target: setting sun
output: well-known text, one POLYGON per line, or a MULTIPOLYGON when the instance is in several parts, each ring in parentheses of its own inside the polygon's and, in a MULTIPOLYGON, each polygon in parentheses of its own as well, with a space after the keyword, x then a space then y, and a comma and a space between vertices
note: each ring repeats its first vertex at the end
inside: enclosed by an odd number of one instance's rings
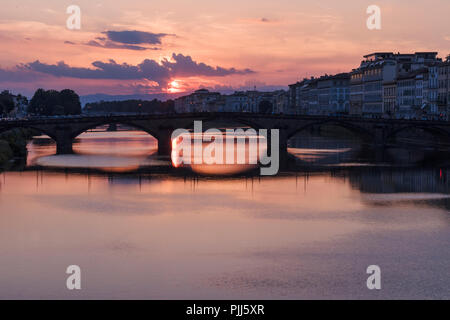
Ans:
POLYGON ((173 80, 173 81, 169 83, 169 85, 168 92, 172 93, 176 93, 183 92, 183 91, 181 87, 179 80, 173 80))

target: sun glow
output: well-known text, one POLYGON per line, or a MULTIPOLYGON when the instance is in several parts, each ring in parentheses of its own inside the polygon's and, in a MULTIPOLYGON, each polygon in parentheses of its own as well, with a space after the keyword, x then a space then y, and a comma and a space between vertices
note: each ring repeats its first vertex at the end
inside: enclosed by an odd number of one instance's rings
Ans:
POLYGON ((183 91, 181 87, 179 80, 174 80, 169 83, 169 85, 168 92, 172 93, 176 93, 181 92, 183 91))

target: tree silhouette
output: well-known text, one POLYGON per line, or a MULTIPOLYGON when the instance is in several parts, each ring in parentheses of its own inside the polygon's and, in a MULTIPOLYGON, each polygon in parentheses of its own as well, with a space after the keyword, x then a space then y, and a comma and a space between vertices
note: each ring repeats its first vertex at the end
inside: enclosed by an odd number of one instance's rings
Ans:
POLYGON ((59 94, 59 99, 60 105, 62 105, 63 106, 64 114, 73 115, 82 113, 81 112, 81 104, 79 98, 79 97, 74 91, 69 89, 64 89, 66 90, 62 90, 59 94))
POLYGON ((73 115, 81 113, 81 104, 78 96, 73 90, 67 89, 63 90, 59 92, 55 90, 45 90, 40 87, 35 93, 29 104, 28 109, 28 113, 34 114, 45 115, 73 115))

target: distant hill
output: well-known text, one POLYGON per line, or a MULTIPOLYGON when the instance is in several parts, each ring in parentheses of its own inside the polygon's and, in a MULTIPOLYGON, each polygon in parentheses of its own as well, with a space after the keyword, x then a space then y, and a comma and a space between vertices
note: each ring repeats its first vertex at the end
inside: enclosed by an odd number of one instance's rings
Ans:
POLYGON ((103 101, 114 101, 137 100, 146 100, 150 101, 156 99, 161 101, 165 101, 170 99, 174 99, 181 96, 185 95, 187 93, 171 94, 162 93, 158 94, 145 94, 123 95, 116 95, 100 94, 96 94, 80 96, 80 100, 82 105, 84 106, 88 103, 98 102, 103 101))
POLYGON ((104 101, 86 103, 84 110, 85 113, 108 113, 112 112, 127 113, 171 113, 175 111, 174 106, 174 101, 169 99, 170 100, 162 101, 157 99, 149 100, 140 100, 132 99, 130 100, 124 100, 104 101))
MULTIPOLYGON (((193 92, 183 92, 179 93, 168 93, 146 94, 117 95, 102 94, 102 93, 87 95, 80 96, 80 101, 83 107, 87 103, 97 102, 104 101, 113 101, 136 100, 152 100, 156 99, 161 101, 172 100, 182 96, 188 95, 193 92)), ((255 90, 255 88, 251 86, 241 86, 243 87, 231 88, 212 88, 206 87, 204 88, 213 91, 219 92, 222 94, 231 94, 237 91, 255 90)), ((257 90, 262 91, 268 91, 285 90, 288 88, 284 86, 258 86, 257 90)))

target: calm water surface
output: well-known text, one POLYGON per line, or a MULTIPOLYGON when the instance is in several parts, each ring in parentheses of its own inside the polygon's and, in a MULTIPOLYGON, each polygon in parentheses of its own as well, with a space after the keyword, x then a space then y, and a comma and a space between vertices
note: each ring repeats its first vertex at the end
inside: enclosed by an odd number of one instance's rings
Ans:
POLYGON ((0 298, 42 298, 73 299, 86 298, 189 299, 214 298, 273 299, 360 298, 376 299, 399 298, 450 298, 450 201, 449 172, 446 167, 417 165, 417 152, 391 150, 388 159, 408 159, 416 164, 400 167, 367 162, 368 153, 355 141, 335 141, 322 137, 308 137, 293 142, 291 152, 297 156, 300 167, 315 162, 326 169, 306 173, 303 169, 273 177, 244 176, 238 177, 195 176, 160 172, 151 168, 170 165, 169 160, 156 157, 157 142, 143 132, 86 132, 76 142, 74 155, 54 156, 56 146, 43 137, 37 138, 28 144, 27 170, 2 172, 0 178, 0 298), (65 286, 67 265, 80 265, 82 272, 82 291, 68 291, 65 286), (382 291, 369 291, 366 286, 366 267, 373 264, 380 265, 382 272, 382 291), (146 173, 136 173, 137 168, 147 168, 146 173), (73 169, 64 172, 61 167, 73 169))

